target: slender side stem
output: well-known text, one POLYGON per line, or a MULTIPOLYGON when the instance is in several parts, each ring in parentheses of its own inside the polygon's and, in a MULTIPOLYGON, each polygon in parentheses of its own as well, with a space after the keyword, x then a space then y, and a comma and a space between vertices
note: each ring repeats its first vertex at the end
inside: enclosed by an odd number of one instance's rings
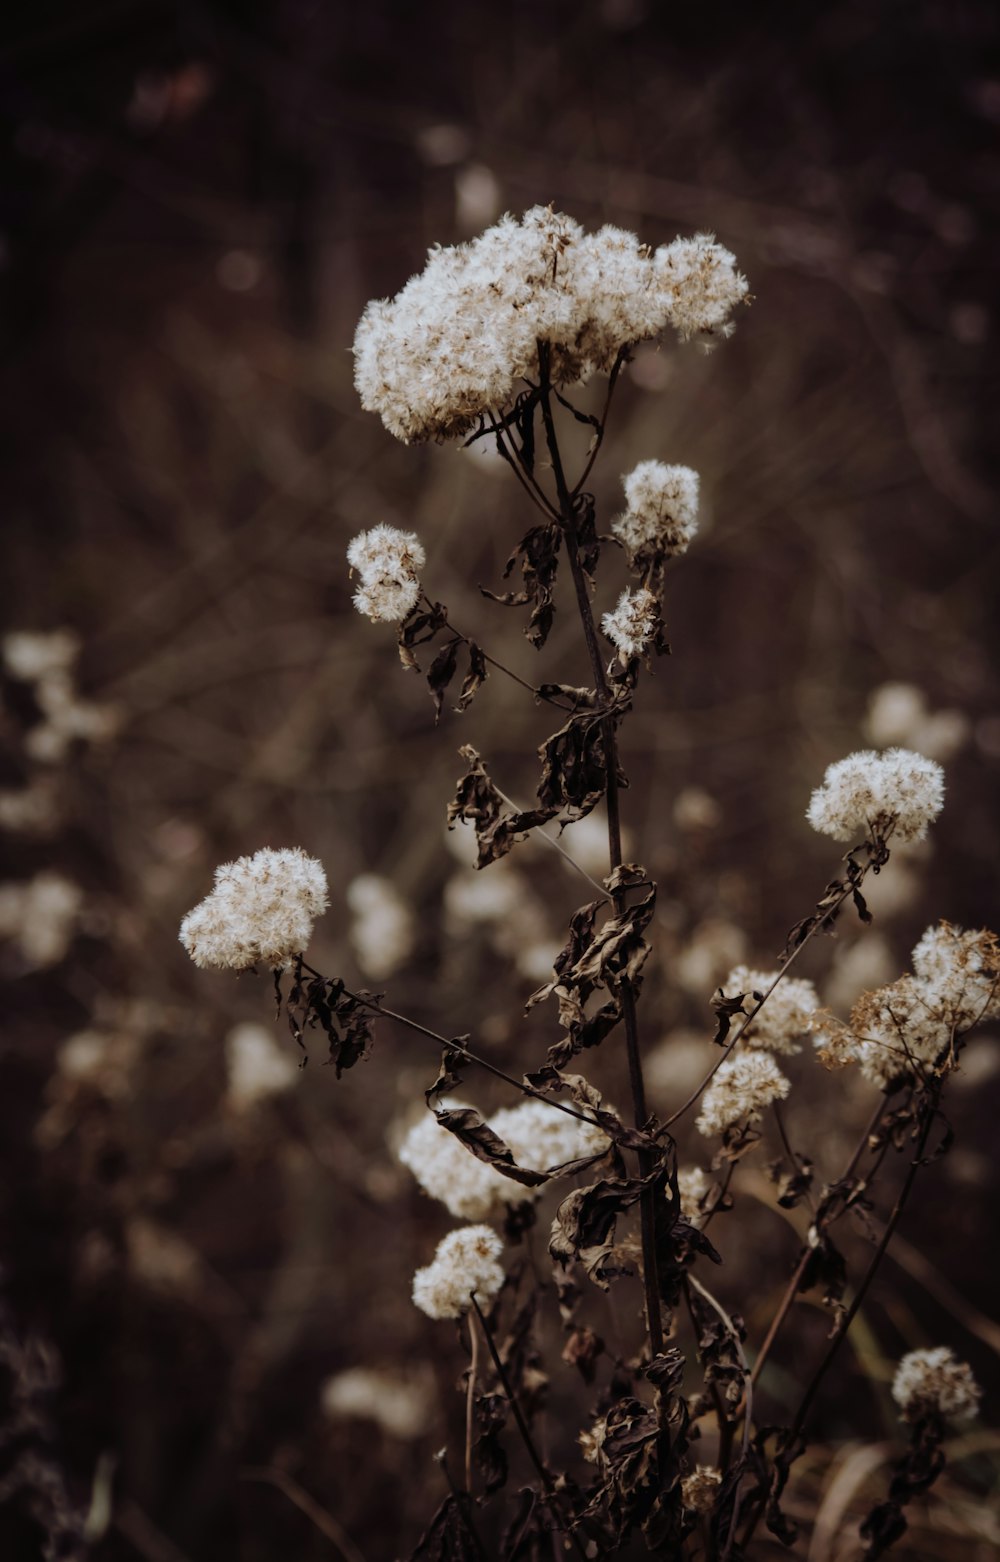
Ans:
POLYGON ((530 500, 548 519, 558 521, 559 513, 523 461, 513 440, 506 442, 502 431, 499 426, 495 428, 498 452, 512 468, 530 500))
MULTIPOLYGON (((345 990, 346 995, 382 1017, 395 1021, 406 1028, 458 1053, 464 1060, 480 1067, 502 1080, 523 1095, 538 1099, 572 1117, 593 1126, 593 1118, 512 1076, 456 1039, 446 1037, 426 1027, 409 1017, 387 1008, 377 998, 345 990)), ((325 980, 319 972, 302 960, 300 968, 313 976, 325 980)))
POLYGON ((840 1327, 830 1342, 828 1348, 801 1401, 792 1428, 792 1437, 797 1436, 802 1430, 816 1394, 823 1379, 862 1304, 899 1221, 921 1166, 931 1130, 936 1119, 940 1093, 940 1082, 936 1082, 930 1093, 926 1116, 909 1169, 885 1228, 867 1269, 840 1327))
MULTIPOLYGON (((732 1340, 743 1371, 746 1385, 744 1398, 732 1419, 734 1425, 742 1409, 744 1415, 742 1438, 742 1455, 745 1463, 749 1445, 753 1413, 753 1390, 751 1374, 739 1335, 729 1315, 710 1291, 690 1272, 685 1281, 702 1296, 717 1313, 732 1340)), ((738 1477, 733 1504, 733 1511, 722 1556, 723 1562, 728 1557, 734 1541, 739 1516, 741 1495, 741 1477, 738 1477)))
POLYGON ((473 1292, 471 1298, 473 1308, 481 1326, 494 1367, 512 1412, 525 1448, 553 1508, 581 1559, 586 1562, 586 1553, 574 1528, 566 1523, 551 1475, 543 1463, 498 1351, 489 1325, 473 1292))
MULTIPOLYGON (((571 712, 573 707, 545 693, 489 654, 476 642, 486 662, 491 666, 532 694, 535 699, 544 701, 564 711, 571 712)), ((471 638, 464 633, 455 625, 446 609, 444 609, 446 622, 449 628, 459 641, 466 645, 472 643, 471 638)), ((425 593, 424 598, 430 608, 443 605, 433 603, 425 593)))
MULTIPOLYGON (((921 1166, 931 1130, 936 1119, 941 1090, 941 1081, 936 1081, 928 1102, 927 1113, 907 1174, 874 1254, 838 1330, 834 1335, 801 1400, 793 1422, 786 1435, 786 1447, 792 1448, 803 1432, 808 1415, 823 1380, 861 1307, 902 1214, 921 1166)), ((766 1505, 766 1499, 760 1499, 755 1507, 742 1538, 743 1548, 747 1547, 766 1505)))
MULTIPOLYGON (((562 526, 582 625, 595 685, 604 705, 610 705, 610 692, 590 601, 589 590, 580 559, 575 526, 574 498, 567 485, 557 439, 551 403, 547 347, 540 343, 539 352, 542 371, 540 406, 562 514, 562 526)), ((663 1352, 663 1335, 656 1249, 656 1189, 650 1186, 640 1197, 640 1215, 643 1257, 643 1274, 649 1343, 653 1357, 663 1352)), ((621 998, 635 1126, 642 1130, 648 1121, 634 991, 627 979, 621 982, 621 998)), ((622 863, 617 740, 614 719, 609 715, 604 721, 610 866, 612 871, 622 863)), ((639 1152, 639 1173, 645 1177, 653 1167, 653 1157, 647 1152, 639 1152)), ((613 897, 616 915, 621 915, 627 902, 621 891, 613 897)))
POLYGON ((571 495, 575 499, 581 493, 603 443, 611 402, 621 369, 626 359, 626 352, 623 348, 618 354, 609 376, 608 389, 592 448, 580 477, 571 495))
POLYGON ((477 1384, 480 1334, 474 1317, 471 1312, 468 1316, 470 1340, 470 1358, 466 1402, 465 1480, 466 1493, 472 1498, 472 1451, 474 1426, 475 1396, 477 1384))

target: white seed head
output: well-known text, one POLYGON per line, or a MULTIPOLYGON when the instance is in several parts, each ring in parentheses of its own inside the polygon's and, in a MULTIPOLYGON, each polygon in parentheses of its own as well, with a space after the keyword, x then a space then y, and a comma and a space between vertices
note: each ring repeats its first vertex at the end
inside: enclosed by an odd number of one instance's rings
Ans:
POLYGON ((622 542, 633 558, 646 552, 677 556, 686 551, 697 530, 699 479, 697 472, 685 466, 666 464, 653 459, 638 464, 623 480, 626 499, 626 511, 612 522, 612 531, 622 542))
POLYGON ((722 1062, 703 1098, 701 1113, 695 1125, 702 1134, 710 1136, 724 1133, 727 1129, 756 1118, 767 1105, 788 1095, 790 1084, 767 1051, 737 1052, 722 1062))
POLYGON ((182 921, 179 939, 198 966, 245 970, 259 963, 280 969, 305 950, 312 935, 314 921, 328 907, 328 885, 322 864, 299 849, 265 849, 216 868, 214 889, 182 921))
POLYGON ((507 214, 470 243, 431 249, 423 271, 412 278, 395 298, 368 303, 354 341, 355 381, 364 408, 380 414, 387 429, 405 442, 460 437, 483 416, 509 408, 525 377, 539 377, 539 342, 548 350, 550 375, 555 385, 570 385, 611 369, 619 353, 631 343, 654 337, 672 323, 684 337, 705 331, 722 333, 730 311, 748 291, 727 252, 707 237, 677 241, 652 255, 634 234, 609 226, 589 235, 571 217, 536 206, 517 219, 507 214))
POLYGON ((977 1415, 981 1391, 968 1364, 957 1360, 949 1347, 937 1347, 912 1351, 902 1358, 893 1381, 892 1394, 900 1408, 902 1418, 913 1422, 929 1412, 953 1419, 967 1419, 977 1415))
MULTIPOLYGON (((783 977, 746 1032, 745 1045, 787 1055, 800 1052, 800 1039, 808 1032, 811 1017, 818 1007, 818 998, 812 982, 806 979, 783 977)), ((756 971, 741 964, 732 970, 722 986, 726 995, 766 993, 780 973, 756 971)), ((748 1005, 754 1001, 748 996, 748 1005)))
POLYGON ((822 786, 814 791, 806 816, 816 831, 847 841, 860 833, 886 835, 891 832, 894 840, 903 842, 922 839, 928 827, 942 809, 944 794, 944 772, 936 762, 905 749, 893 748, 880 754, 875 751, 857 751, 827 768, 822 786))
POLYGON ((457 1229, 443 1238, 430 1265, 416 1271, 413 1282, 413 1300, 418 1308, 434 1319, 456 1318, 471 1308, 473 1293, 480 1308, 487 1308, 504 1283, 504 1272, 499 1262, 503 1247, 500 1237, 487 1225, 472 1225, 457 1229))
POLYGON ((420 590, 419 572, 426 562, 425 552, 416 535, 387 525, 380 525, 356 536, 349 545, 347 556, 350 567, 360 575, 360 584, 353 597, 355 608, 373 621, 399 621, 407 617, 419 600, 420 590))
POLYGON ((685 1218, 694 1226, 700 1228, 705 1216, 703 1202, 711 1185, 704 1171, 700 1166, 678 1172, 677 1180, 681 1211, 685 1218))
POLYGON ((602 631, 615 646, 622 660, 626 662, 639 655, 647 648, 659 625, 659 605, 656 597, 649 590, 641 589, 634 592, 627 588, 622 594, 614 611, 604 615, 602 619, 602 631))

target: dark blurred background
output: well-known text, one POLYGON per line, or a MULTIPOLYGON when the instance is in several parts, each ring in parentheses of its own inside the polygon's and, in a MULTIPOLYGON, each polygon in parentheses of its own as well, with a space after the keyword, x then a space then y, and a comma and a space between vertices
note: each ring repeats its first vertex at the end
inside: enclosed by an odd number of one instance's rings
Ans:
MULTIPOLYGON (((466 1030, 513 1073, 538 1062, 554 1034, 545 1007, 520 1018, 586 888, 539 844, 477 879, 443 825, 464 741, 476 744, 503 790, 526 802, 549 719, 515 685, 493 677, 468 714, 434 721, 427 690, 399 667, 391 632, 352 611, 344 551, 353 534, 382 520, 417 530, 427 549, 426 587, 528 681, 587 678, 579 628, 565 594, 543 659, 523 639, 521 617, 480 597, 532 519, 507 471, 485 453, 399 446, 355 401, 350 344, 364 302, 399 289, 433 243, 470 237, 504 211, 552 201, 587 225, 618 222, 654 245, 707 228, 736 253, 755 298, 719 351, 643 347, 622 382, 594 485, 604 525, 620 506, 620 474, 648 456, 691 465, 702 474, 703 531, 667 584, 670 657, 645 679, 624 739, 630 847, 661 880, 655 955, 643 1000, 652 1098, 661 1113, 677 1106, 711 1060, 709 995, 737 960, 767 968, 838 866, 835 846, 810 832, 803 811, 828 762, 855 748, 901 741, 946 763, 949 800, 930 843, 893 862, 873 889, 874 929, 846 924, 804 963, 840 1014, 863 988, 896 977, 929 921, 997 926, 999 708, 997 687, 996 300, 1000 95, 995 9, 983 3, 680 6, 643 0, 390 3, 136 3, 9 10, 0 47, 0 304, 4 557, 0 964, 7 988, 0 1056, 3 1459, 0 1553, 19 1562, 87 1519, 91 1555, 106 1562, 406 1556, 445 1487, 431 1454, 461 1427, 458 1343, 409 1304, 409 1277, 450 1223, 401 1170, 392 1151, 437 1068, 434 1049, 384 1026, 373 1058, 339 1082, 271 1023, 270 982, 196 972, 176 941, 179 918, 207 892, 216 863, 266 846, 301 845, 325 862, 333 895, 310 958, 448 1034, 466 1030)), ((853 1521, 884 1488, 884 1468, 830 1481, 863 1444, 894 1437, 888 1380, 903 1349, 949 1342, 996 1395, 995 1122, 1000 1040, 978 1039, 949 1098, 956 1148, 926 1174, 921 1202, 859 1319, 820 1417, 824 1447, 792 1488, 810 1562, 857 1555, 853 1521)), ((718 1225, 719 1292, 760 1341, 796 1253, 797 1233, 770 1210, 761 1154, 736 1179, 737 1210, 718 1225)), ((987 1499, 999 1441, 982 1428, 966 1434, 942 1495, 921 1508, 899 1556, 989 1559, 1000 1541, 987 1499)), ((831 1175, 871 1109, 871 1089, 794 1059, 789 1129, 831 1175)), ((778 1421, 821 1347, 829 1316, 803 1302, 762 1388, 778 1421)), ((565 1460, 596 1391, 573 1390, 555 1360, 550 1445, 565 1460)), ((610 1042, 589 1069, 611 1098, 625 1102, 625 1072, 610 1042)), ((599 872, 594 830, 580 824, 567 840, 599 872)), ((597 602, 611 607, 625 576, 609 558, 597 602)), ((688 1133, 684 1159, 708 1166, 709 1146, 688 1133)), ((487 1107, 506 1100, 472 1079, 465 1092, 487 1107)), ((854 1273, 866 1250, 860 1231, 846 1243, 854 1273)))

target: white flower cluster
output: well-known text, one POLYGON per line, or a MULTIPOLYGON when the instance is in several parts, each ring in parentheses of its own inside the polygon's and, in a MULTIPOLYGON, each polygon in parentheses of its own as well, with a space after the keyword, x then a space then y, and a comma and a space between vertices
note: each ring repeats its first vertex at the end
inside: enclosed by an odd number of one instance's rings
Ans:
POLYGON ((788 1095, 790 1084, 767 1051, 733 1053, 721 1064, 703 1098, 701 1114, 696 1121, 696 1128, 706 1136, 722 1134, 728 1129, 757 1117, 767 1105, 788 1095))
POLYGON ((277 969, 305 950, 312 933, 314 920, 325 911, 329 903, 327 880, 322 864, 299 849, 266 849, 216 868, 214 889, 183 920, 178 936, 197 966, 246 970, 260 962, 277 969))
POLYGON ((638 464, 623 480, 627 510, 612 521, 612 532, 624 545, 633 559, 646 552, 664 555, 679 555, 686 551, 697 530, 699 479, 697 472, 683 465, 668 465, 656 460, 648 460, 638 464))
POLYGON ((614 611, 603 615, 602 629, 607 638, 614 644, 622 660, 627 661, 643 652, 656 632, 660 621, 659 606, 656 596, 644 588, 634 592, 628 589, 623 592, 614 611))
POLYGON ((350 568, 358 572, 361 582, 352 599, 357 610, 374 621, 400 621, 410 613, 420 597, 419 573, 426 561, 425 552, 415 533, 403 531, 385 524, 381 524, 368 531, 359 533, 348 546, 347 557, 350 568))
POLYGON ((326 1380, 321 1389, 322 1412, 332 1419, 370 1419, 388 1436, 403 1440, 417 1439, 425 1431, 430 1414, 433 1377, 428 1366, 426 1373, 402 1376, 397 1372, 356 1366, 348 1368, 326 1380))
POLYGON ((949 1066, 954 1040, 982 1021, 1000 1017, 1000 941, 986 929, 968 933, 944 921, 927 929, 912 952, 913 972, 878 990, 863 994, 854 1006, 847 1027, 827 1013, 817 1014, 812 1025, 814 1043, 819 1049, 822 1062, 835 1066, 857 1061, 864 1075, 881 1088, 896 1084, 922 1069, 949 1066))
POLYGON ((954 1419, 967 1419, 977 1415, 981 1391, 968 1364, 957 1360, 949 1347, 914 1350, 902 1358, 893 1381, 892 1394, 900 1408, 902 1419, 913 1421, 930 1412, 954 1419))
POLYGON ((919 688, 907 683, 891 682, 880 686, 871 694, 865 724, 866 735, 878 748, 901 744, 940 762, 949 759, 968 738, 970 727, 967 717, 960 710, 948 709, 933 712, 929 710, 925 696, 919 688))
POLYGON ((227 1100, 236 1113, 250 1110, 260 1101, 289 1090, 297 1081, 299 1070, 293 1058, 278 1046, 270 1029, 259 1024, 246 1022, 234 1026, 227 1035, 225 1045, 228 1081, 227 1100))
POLYGON ((712 1511, 721 1486, 722 1478, 720 1470, 713 1467, 698 1465, 695 1471, 684 1477, 681 1482, 681 1496, 683 1507, 701 1514, 708 1514, 712 1511))
POLYGON ((453 1231, 443 1238, 430 1265, 417 1270, 413 1282, 413 1299, 416 1306, 433 1319, 457 1318, 471 1307, 472 1293, 481 1308, 487 1308, 502 1286, 505 1276, 499 1261, 503 1246, 501 1239, 488 1225, 470 1225, 453 1231))
MULTIPOLYGON (((818 998, 812 982, 807 979, 785 977, 778 984, 747 1030, 745 1045, 787 1055, 796 1054, 800 1049, 799 1040, 809 1032, 811 1018, 818 1008, 818 998)), ((741 964, 730 971, 722 990, 728 995, 766 993, 778 976, 779 972, 760 972, 741 964)), ((748 995, 748 1004, 753 1000, 748 995)))
MULTIPOLYGON (((476 1220, 501 1213, 507 1205, 537 1198, 540 1190, 523 1186, 472 1155, 432 1114, 426 1114, 408 1133, 398 1153, 424 1191, 441 1202, 456 1218, 476 1220)), ((516 1108, 502 1109, 488 1119, 488 1125, 509 1146, 517 1163, 530 1170, 547 1171, 569 1162, 605 1154, 611 1143, 597 1123, 584 1122, 544 1102, 530 1099, 516 1108)), ((467 1104, 451 1099, 444 1104, 453 1109, 467 1104)))
POLYGON ((882 753, 871 750, 859 751, 827 767, 822 786, 814 791, 807 812, 807 819, 817 831, 845 841, 862 832, 885 837, 891 832, 895 840, 903 842, 922 839, 944 803, 944 774, 938 763, 903 748, 891 748, 882 753))
POLYGON ((685 338, 701 333, 728 334, 729 313, 747 295, 747 283, 736 269, 734 257, 707 234, 649 251, 634 234, 609 226, 589 235, 571 217, 537 206, 519 219, 506 215, 469 244, 431 249, 425 266, 394 299, 370 301, 357 328, 354 345, 356 385, 365 409, 379 413, 387 429, 405 442, 460 436, 484 414, 501 412, 512 404, 524 377, 539 378, 539 342, 549 346, 552 378, 559 385, 573 384, 612 367, 619 352, 632 343, 657 336, 670 324, 685 338))

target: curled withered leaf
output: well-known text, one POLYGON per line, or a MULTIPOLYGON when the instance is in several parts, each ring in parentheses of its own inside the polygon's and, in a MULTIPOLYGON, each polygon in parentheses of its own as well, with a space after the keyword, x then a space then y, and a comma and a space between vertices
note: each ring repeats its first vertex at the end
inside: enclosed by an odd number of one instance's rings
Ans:
POLYGON ((477 1395, 474 1406, 475 1440, 473 1446, 473 1459, 483 1479, 484 1493, 488 1495, 500 1489, 506 1484, 508 1473, 508 1462, 500 1437, 507 1421, 508 1402, 504 1394, 490 1394, 477 1395))
POLYGON ((689 1298, 692 1318, 696 1325, 698 1352, 705 1370, 705 1383, 718 1387, 727 1403, 735 1407, 743 1393, 746 1377, 744 1362, 740 1347, 747 1334, 742 1319, 737 1313, 730 1316, 731 1330, 726 1324, 718 1312, 709 1305, 697 1289, 690 1287, 689 1298))
POLYGON ((588 948, 568 974, 574 985, 611 985, 614 989, 623 978, 634 984, 650 950, 642 936, 651 921, 655 907, 656 889, 653 885, 642 899, 606 921, 596 933, 588 948))
POLYGON ((730 1030, 732 1021, 736 1015, 745 1015, 744 1002, 747 995, 742 993, 727 998, 721 986, 718 990, 719 997, 712 999, 712 1006, 717 1018, 717 1029, 713 1039, 716 1045, 724 1046, 730 1030))
POLYGON ((525 1186, 532 1187, 544 1184, 549 1178, 549 1173, 536 1171, 518 1165, 509 1147, 483 1120, 474 1108, 436 1109, 436 1116, 439 1124, 457 1137, 471 1153, 503 1175, 525 1186))
POLYGON ((541 1069, 524 1075, 524 1082, 534 1089, 554 1094, 567 1091, 575 1104, 586 1110, 618 1147, 655 1152, 659 1147, 654 1137, 624 1125, 618 1115, 605 1106, 600 1092, 581 1075, 564 1073, 550 1064, 541 1069))
MULTIPOLYGON (((537 792, 540 803, 556 812, 564 811, 568 820, 577 820, 589 814, 606 793, 608 768, 608 722, 614 718, 585 710, 570 716, 564 726, 546 740, 538 750, 542 773, 537 792)), ((627 786, 627 778, 618 770, 618 785, 627 786)))
POLYGON ((410 1562, 482 1562, 482 1553, 469 1521, 462 1508, 462 1500, 456 1493, 449 1493, 441 1504, 410 1557, 410 1562))
POLYGON ((598 703, 597 692, 591 688, 574 686, 558 683, 544 683, 538 686, 537 692, 539 697, 548 699, 559 697, 570 700, 575 709, 593 709, 598 703))
POLYGON ((553 816, 552 811, 543 809, 520 812, 505 812, 506 804, 492 781, 478 752, 468 744, 458 750, 468 765, 467 773, 459 782, 455 796, 448 806, 447 819, 449 829, 458 821, 472 823, 476 833, 478 848, 477 867, 481 868, 509 852, 519 836, 546 822, 553 816))
POLYGON ((375 1016, 363 1000, 368 994, 357 997, 347 992, 341 979, 327 979, 320 976, 306 977, 299 966, 295 971, 285 1007, 290 1030, 297 1043, 305 1050, 304 1031, 319 1026, 329 1041, 328 1062, 334 1065, 337 1078, 366 1056, 373 1040, 375 1016))
POLYGON ((610 894, 614 895, 650 882, 647 872, 640 864, 632 863, 621 863, 602 881, 610 894))
POLYGON ((414 608, 400 626, 397 639, 401 664, 408 670, 421 671, 413 647, 431 641, 447 623, 447 612, 442 604, 434 604, 430 610, 414 608))
POLYGON ((454 709, 459 713, 464 712, 472 702, 488 675, 488 670, 485 656, 482 650, 476 642, 468 641, 469 667, 462 685, 458 703, 454 709))
POLYGON ((458 649, 461 642, 457 639, 453 639, 440 649, 434 657, 425 677, 435 705, 435 725, 439 723, 445 693, 456 671, 458 649))
MULTIPOLYGON (((447 1048, 443 1053, 437 1077, 429 1088, 424 1092, 427 1106, 433 1108, 440 1099, 459 1087, 461 1083, 460 1067, 464 1061, 461 1053, 453 1048, 447 1048)), ((456 1039, 464 1044, 468 1039, 468 1035, 456 1039)))
POLYGON ((587 1327, 578 1327, 571 1332, 562 1352, 562 1360, 569 1365, 578 1369, 584 1381, 591 1385, 595 1380, 597 1360, 605 1349, 604 1341, 587 1327))
POLYGON ((513 606, 531 605, 532 609, 525 635, 539 649, 548 637, 555 610, 552 598, 558 567, 558 556, 562 538, 560 526, 554 522, 531 528, 508 559, 503 572, 504 578, 508 578, 516 566, 520 565, 523 587, 522 591, 496 594, 482 588, 483 594, 502 605, 513 606))
MULTIPOLYGON (((554 1261, 566 1267, 588 1250, 601 1249, 607 1252, 618 1216, 634 1206, 648 1187, 662 1186, 665 1175, 663 1164, 658 1164, 645 1176, 631 1179, 605 1178, 585 1188, 574 1190, 560 1205, 555 1216, 550 1237, 549 1252, 554 1261)), ((592 1275, 606 1289, 605 1279, 592 1275)))

